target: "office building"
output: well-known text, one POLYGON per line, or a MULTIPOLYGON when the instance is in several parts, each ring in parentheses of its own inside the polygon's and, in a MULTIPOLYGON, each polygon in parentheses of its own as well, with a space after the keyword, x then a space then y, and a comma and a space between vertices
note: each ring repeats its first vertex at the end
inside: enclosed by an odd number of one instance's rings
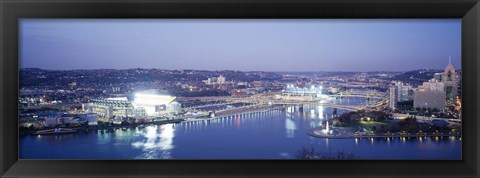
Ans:
POLYGON ((435 108, 441 110, 445 109, 446 102, 445 97, 446 99, 446 93, 444 90, 445 86, 443 82, 440 82, 434 79, 432 79, 427 82, 425 82, 414 91, 414 108, 428 108, 432 109, 435 108))
POLYGON ((222 75, 218 76, 220 77, 211 77, 206 80, 203 80, 204 83, 208 85, 218 85, 225 84, 227 83, 226 79, 227 78, 222 75))
POLYGON ((390 86, 389 89, 389 108, 391 109, 395 109, 397 105, 398 102, 410 101, 413 100, 413 87, 402 82, 398 81, 392 81, 390 86))
POLYGON ((449 59, 449 63, 446 67, 443 73, 442 80, 442 81, 445 85, 445 87, 444 89, 446 93, 446 97, 447 101, 449 101, 454 102, 456 99, 458 91, 458 75, 455 70, 455 69, 451 63, 451 59, 449 59))
POLYGON ((397 87, 394 85, 390 85, 389 90, 389 107, 390 109, 395 110, 397 105, 397 100, 398 96, 397 91, 397 87))

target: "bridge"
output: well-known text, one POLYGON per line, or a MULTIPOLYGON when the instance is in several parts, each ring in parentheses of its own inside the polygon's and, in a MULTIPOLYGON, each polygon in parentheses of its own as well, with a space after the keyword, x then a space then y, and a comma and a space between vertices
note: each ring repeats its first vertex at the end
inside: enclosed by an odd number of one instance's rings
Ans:
POLYGON ((276 104, 291 105, 309 105, 322 106, 330 108, 334 108, 346 110, 352 111, 365 110, 373 110, 375 109, 369 106, 357 106, 345 105, 341 105, 330 103, 309 102, 272 102, 272 104, 276 104))
POLYGON ((199 109, 204 107, 213 106, 218 106, 225 105, 237 102, 247 103, 251 103, 255 105, 249 105, 240 107, 236 107, 236 108, 240 108, 253 107, 263 105, 310 105, 323 106, 325 107, 341 109, 353 111, 364 110, 374 110, 379 107, 385 104, 385 101, 379 101, 367 106, 362 106, 342 105, 336 104, 328 102, 329 103, 325 103, 317 101, 312 101, 290 100, 284 100, 274 99, 276 100, 265 98, 256 99, 254 98, 251 97, 247 98, 232 98, 226 99, 227 103, 211 104, 211 105, 191 107, 188 109, 199 109))
POLYGON ((385 104, 385 98, 386 94, 384 93, 373 91, 360 91, 348 90, 335 95, 326 95, 332 97, 352 97, 350 96, 356 97, 375 98, 381 100, 367 106, 340 105, 328 102, 323 102, 330 100, 327 98, 296 99, 294 98, 290 99, 278 98, 277 96, 282 93, 277 92, 273 92, 261 94, 257 94, 252 96, 246 97, 222 96, 200 97, 178 97, 177 100, 180 101, 195 101, 195 100, 204 102, 215 101, 224 101, 224 103, 220 103, 210 104, 202 106, 196 106, 187 108, 194 110, 210 106, 218 106, 230 104, 235 103, 250 103, 254 105, 245 106, 232 108, 228 108, 217 111, 222 113, 223 111, 237 108, 240 109, 264 105, 311 105, 322 106, 352 111, 365 110, 374 110, 379 107, 385 104))
POLYGON ((344 91, 337 94, 329 95, 327 96, 334 97, 356 97, 373 98, 380 99, 386 97, 386 94, 381 92, 373 91, 366 91, 364 92, 356 90, 346 90, 348 91, 344 91))
POLYGON ((334 97, 358 97, 371 98, 380 99, 384 97, 382 96, 366 95, 350 94, 336 94, 334 95, 329 95, 327 96, 334 97))
POLYGON ((324 107, 340 109, 352 111, 365 110, 369 111, 370 110, 376 110, 374 109, 380 105, 376 104, 367 106, 358 106, 344 105, 340 105, 332 103, 328 103, 310 102, 304 102, 284 101, 270 101, 270 103, 268 104, 258 104, 242 106, 240 107, 228 108, 215 111, 218 113, 222 113, 237 110, 248 110, 257 110, 253 108, 260 108, 273 105, 307 105, 324 106, 324 107))
POLYGON ((179 101, 193 101, 197 100, 205 102, 206 101, 224 101, 228 99, 241 99, 246 97, 241 97, 223 96, 209 96, 207 97, 177 97, 176 100, 179 101))
POLYGON ((224 103, 218 103, 212 104, 202 105, 187 107, 184 108, 188 109, 197 109, 209 107, 216 106, 230 105, 235 103, 237 102, 226 102, 224 103))
MULTIPOLYGON (((224 96, 220 96, 198 97, 177 97, 176 100, 179 101, 194 101, 196 100, 204 102, 214 101, 218 101, 241 102, 249 102, 256 103, 260 102, 255 100, 277 100, 276 95, 280 95, 282 93, 276 92, 269 92, 271 93, 257 94, 252 96, 244 97, 224 96)), ((381 92, 371 91, 361 92, 363 91, 356 91, 349 90, 336 94, 331 95, 327 95, 325 96, 332 97, 359 97, 370 98, 381 99, 387 96, 386 95, 386 94, 381 92)), ((318 98, 314 98, 312 99, 316 99, 318 98)))

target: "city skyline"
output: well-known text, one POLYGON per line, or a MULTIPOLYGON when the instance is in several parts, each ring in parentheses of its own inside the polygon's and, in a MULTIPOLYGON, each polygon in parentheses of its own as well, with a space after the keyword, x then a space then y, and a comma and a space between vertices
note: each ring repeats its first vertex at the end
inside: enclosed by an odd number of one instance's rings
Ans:
POLYGON ((18 102, 19 159, 256 159, 371 160, 462 160, 462 107, 461 36, 459 19, 409 20, 389 19, 361 20, 237 20, 176 20, 130 20, 84 19, 72 20, 22 19, 20 23, 20 60, 18 102))
POLYGON ((244 20, 62 20, 21 19, 20 24, 21 33, 20 44, 20 68, 39 68, 47 70, 131 69, 135 68, 177 70, 220 70, 287 72, 364 72, 385 71, 398 72, 425 69, 443 70, 451 55, 454 68, 461 69, 460 19, 434 20, 419 19, 413 20, 244 20))
MULTIPOLYGON (((405 72, 421 70, 429 70, 442 71, 445 69, 414 69, 407 71, 384 71, 380 70, 376 71, 270 71, 254 70, 250 71, 244 70, 232 70, 226 69, 216 70, 194 69, 172 69, 150 68, 127 68, 117 69, 109 68, 87 69, 47 69, 31 67, 27 67, 25 68, 20 68, 21 70, 30 69, 37 69, 51 71, 71 71, 92 70, 133 70, 137 69, 148 70, 172 70, 170 71, 178 70, 182 70, 203 71, 215 72, 228 71, 249 72, 261 72, 282 73, 334 73, 338 72, 351 73, 361 73, 382 72, 393 72, 391 73, 400 72, 405 72)), ((456 71, 461 71, 461 68, 456 68, 455 67, 456 71)))

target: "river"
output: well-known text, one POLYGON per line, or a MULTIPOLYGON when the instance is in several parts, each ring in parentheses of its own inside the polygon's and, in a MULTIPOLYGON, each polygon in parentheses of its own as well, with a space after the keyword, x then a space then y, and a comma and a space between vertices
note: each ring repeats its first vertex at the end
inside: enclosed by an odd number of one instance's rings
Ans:
MULTIPOLYGON (((298 107, 292 107, 245 115, 219 118, 214 120, 161 125, 152 125, 141 128, 102 130, 66 135, 35 136, 31 135, 20 137, 20 145, 19 155, 20 159, 295 159, 302 148, 313 148, 318 152, 335 155, 339 152, 352 154, 359 160, 385 159, 406 160, 422 160, 427 159, 456 160, 461 159, 461 139, 453 137, 436 138, 432 137, 388 140, 384 138, 345 139, 331 139, 310 137, 307 133, 310 129, 320 126, 323 120, 331 117, 333 109, 319 106, 305 106, 303 110, 298 107)), ((335 101, 339 103, 345 103, 357 105, 368 101, 358 98, 335 101)), ((338 109, 338 113, 344 112, 338 109)))

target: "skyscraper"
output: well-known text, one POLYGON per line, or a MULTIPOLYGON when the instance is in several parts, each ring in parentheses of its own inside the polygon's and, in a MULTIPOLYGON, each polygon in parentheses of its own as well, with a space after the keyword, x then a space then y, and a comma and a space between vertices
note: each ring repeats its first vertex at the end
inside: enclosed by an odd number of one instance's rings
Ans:
POLYGON ((395 110, 397 105, 397 96, 398 98, 397 91, 397 87, 393 84, 395 83, 392 83, 389 88, 389 108, 393 110, 395 110))
POLYGON ((458 76, 455 70, 455 69, 451 63, 451 56, 449 59, 449 63, 446 67, 443 73, 442 80, 442 81, 445 85, 445 89, 446 97, 447 101, 455 101, 456 95, 457 97, 458 83, 458 76))
POLYGON ((397 104, 397 102, 409 101, 413 100, 413 87, 407 84, 406 86, 403 82, 397 81, 392 81, 389 89, 390 93, 389 102, 389 108, 391 109, 395 109, 397 104))

